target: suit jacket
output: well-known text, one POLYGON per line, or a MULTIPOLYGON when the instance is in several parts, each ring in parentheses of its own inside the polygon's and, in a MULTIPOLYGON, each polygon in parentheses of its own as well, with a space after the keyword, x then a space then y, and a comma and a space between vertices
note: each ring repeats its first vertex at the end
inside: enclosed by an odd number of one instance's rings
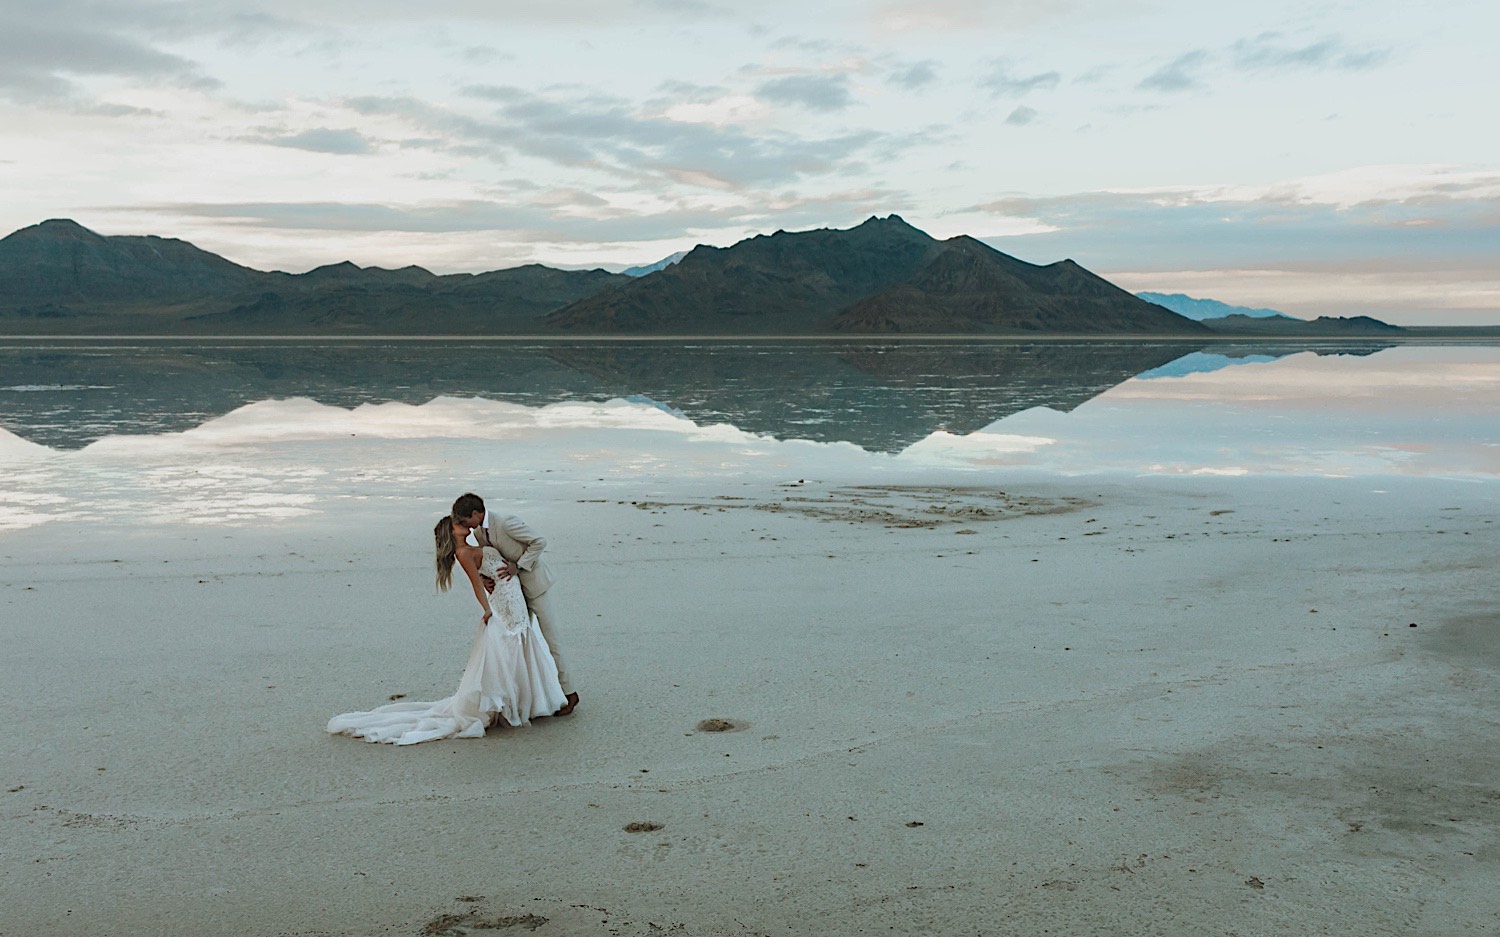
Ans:
POLYGON ((473 529, 480 546, 491 545, 497 548, 505 559, 517 564, 522 591, 528 600, 543 595, 553 584, 553 577, 541 555, 546 545, 545 539, 516 516, 497 516, 490 514, 486 525, 473 529))

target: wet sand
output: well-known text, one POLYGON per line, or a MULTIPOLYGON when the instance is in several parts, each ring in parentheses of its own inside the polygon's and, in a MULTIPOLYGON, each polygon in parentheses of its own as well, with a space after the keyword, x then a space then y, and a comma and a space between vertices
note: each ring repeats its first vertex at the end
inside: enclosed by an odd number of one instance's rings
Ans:
POLYGON ((328 716, 395 698, 438 699, 455 685, 472 632, 470 600, 432 591, 427 536, 444 491, 261 527, 46 527, 0 533, 0 604, 5 650, 0 696, 11 719, 0 778, 1 935, 457 935, 1062 934, 1257 935, 1482 934, 1500 919, 1500 756, 1500 616, 1494 571, 1500 540, 1500 499, 1488 483, 1237 479, 1023 481, 997 489, 702 480, 634 499, 622 486, 550 486, 523 513, 551 538, 559 609, 582 702, 575 715, 474 739, 394 749, 324 734, 328 716))

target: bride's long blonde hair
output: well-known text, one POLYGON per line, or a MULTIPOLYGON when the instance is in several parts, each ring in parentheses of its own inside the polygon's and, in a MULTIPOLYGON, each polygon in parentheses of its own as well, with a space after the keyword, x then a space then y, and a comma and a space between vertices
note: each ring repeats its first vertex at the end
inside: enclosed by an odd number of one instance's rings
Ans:
POLYGON ((450 589, 453 565, 456 559, 457 544, 453 531, 453 521, 451 516, 445 515, 434 525, 434 531, 436 554, 436 585, 441 592, 450 589))

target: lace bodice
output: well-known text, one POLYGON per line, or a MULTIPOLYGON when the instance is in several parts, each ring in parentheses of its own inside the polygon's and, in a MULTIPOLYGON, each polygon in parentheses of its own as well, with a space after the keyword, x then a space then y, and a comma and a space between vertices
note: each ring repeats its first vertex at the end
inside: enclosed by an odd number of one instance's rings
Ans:
POLYGON ((481 575, 498 580, 497 572, 507 564, 498 549, 492 546, 483 546, 482 551, 482 557, 478 568, 481 575))
POLYGON ((493 616, 488 627, 499 627, 508 632, 513 632, 528 626, 530 616, 518 578, 502 579, 499 574, 506 568, 506 561, 495 546, 485 546, 482 550, 482 558, 477 571, 494 580, 496 585, 489 598, 493 616))

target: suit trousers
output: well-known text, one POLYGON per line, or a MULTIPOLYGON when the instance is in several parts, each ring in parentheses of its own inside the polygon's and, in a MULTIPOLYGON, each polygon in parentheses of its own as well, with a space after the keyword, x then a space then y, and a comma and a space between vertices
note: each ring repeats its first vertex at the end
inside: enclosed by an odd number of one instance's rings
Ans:
POLYGON ((553 616, 553 610, 550 591, 541 595, 527 598, 527 606, 536 617, 541 631, 548 644, 551 653, 557 667, 559 684, 566 695, 573 692, 560 646, 553 616))

